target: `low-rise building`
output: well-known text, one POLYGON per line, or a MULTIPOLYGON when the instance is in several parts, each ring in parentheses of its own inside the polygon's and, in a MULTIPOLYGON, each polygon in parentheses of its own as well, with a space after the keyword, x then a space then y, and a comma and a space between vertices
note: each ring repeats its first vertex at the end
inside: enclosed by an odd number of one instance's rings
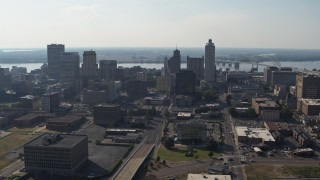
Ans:
POLYGON ((278 131, 281 135, 285 136, 289 136, 292 135, 292 131, 289 127, 287 123, 283 122, 271 122, 265 121, 264 123, 264 127, 272 133, 276 131, 278 131))
POLYGON ((160 96, 156 97, 145 97, 143 100, 145 105, 149 105, 162 106, 167 104, 168 103, 168 99, 167 96, 160 96))
POLYGON ((201 144, 206 142, 207 140, 207 123, 202 122, 195 120, 191 120, 187 121, 181 121, 177 123, 177 140, 184 144, 201 144))
POLYGON ((231 178, 232 180, 231 175, 218 175, 206 174, 202 173, 200 174, 188 174, 187 180, 231 180, 231 178))
POLYGON ((188 112, 179 112, 177 115, 176 119, 179 120, 190 120, 192 117, 192 113, 188 112))
POLYGON ((115 105, 99 104, 93 108, 93 122, 98 125, 107 126, 113 126, 121 121, 122 117, 122 112, 119 105, 115 105))
POLYGON ((305 147, 306 147, 310 144, 312 140, 310 136, 308 135, 306 131, 305 132, 302 128, 296 127, 298 128, 294 128, 293 131, 293 138, 298 142, 300 146, 305 147))
POLYGON ((46 124, 46 128, 50 130, 64 132, 69 132, 75 129, 80 127, 84 122, 85 118, 83 116, 75 115, 67 115, 65 116, 53 118, 48 119, 46 124))
POLYGON ((301 99, 299 100, 300 102, 300 109, 303 114, 307 116, 312 115, 319 115, 320 113, 320 99, 301 99))
POLYGON ((50 175, 58 175, 67 176, 71 177, 75 175, 77 171, 83 167, 86 163, 88 159, 88 140, 87 136, 79 135, 70 135, 48 134, 44 134, 37 138, 32 140, 24 145, 24 158, 25 168, 27 172, 35 174, 38 173, 46 173, 50 175))
POLYGON ((52 118, 53 116, 53 114, 47 113, 31 113, 24 116, 14 119, 13 124, 18 127, 28 127, 34 125, 38 123, 45 122, 47 118, 52 118))
POLYGON ((274 121, 279 120, 280 116, 279 106, 278 106, 276 102, 271 100, 267 98, 252 98, 252 106, 255 110, 256 113, 260 116, 262 120, 270 121, 274 121))
POLYGON ((265 128, 250 128, 243 126, 236 126, 235 129, 235 134, 237 138, 238 142, 244 143, 248 143, 255 144, 263 143, 269 146, 273 146, 275 142, 275 140, 269 131, 265 128))

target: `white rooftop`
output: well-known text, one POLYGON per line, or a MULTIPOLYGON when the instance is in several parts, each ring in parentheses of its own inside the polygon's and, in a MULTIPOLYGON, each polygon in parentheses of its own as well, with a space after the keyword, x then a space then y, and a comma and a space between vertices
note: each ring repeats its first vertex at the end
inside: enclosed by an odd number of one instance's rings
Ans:
POLYGON ((214 175, 208 174, 202 173, 204 174, 188 174, 188 176, 187 180, 231 180, 231 176, 229 175, 214 175))
POLYGON ((243 126, 236 126, 235 129, 238 136, 247 136, 249 138, 260 138, 264 141, 275 141, 275 140, 269 131, 265 128, 250 128, 243 126))

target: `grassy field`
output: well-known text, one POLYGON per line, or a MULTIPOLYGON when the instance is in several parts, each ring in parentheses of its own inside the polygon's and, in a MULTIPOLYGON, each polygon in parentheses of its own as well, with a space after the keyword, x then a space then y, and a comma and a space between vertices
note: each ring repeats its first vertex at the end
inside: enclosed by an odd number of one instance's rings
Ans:
POLYGON ((179 146, 169 150, 167 149, 163 146, 161 146, 158 151, 158 156, 160 156, 161 160, 175 161, 189 161, 197 159, 194 157, 198 156, 198 159, 203 159, 208 158, 208 155, 209 151, 195 148, 193 149, 194 155, 193 157, 187 157, 184 155, 188 152, 187 147, 188 146, 179 146))
POLYGON ((11 150, 20 146, 27 142, 33 138, 33 136, 28 135, 16 134, 14 133, 0 139, 0 156, 2 156, 4 155, 11 150))
POLYGON ((245 167, 246 172, 248 180, 262 180, 265 178, 313 178, 320 177, 320 166, 304 165, 276 165, 256 164, 251 164, 251 166, 249 165, 245 167))
POLYGON ((0 170, 1 170, 7 166, 12 163, 12 161, 1 159, 0 160, 0 170))
POLYGON ((7 130, 8 132, 23 133, 30 133, 36 130, 38 127, 30 128, 21 128, 13 127, 7 130))

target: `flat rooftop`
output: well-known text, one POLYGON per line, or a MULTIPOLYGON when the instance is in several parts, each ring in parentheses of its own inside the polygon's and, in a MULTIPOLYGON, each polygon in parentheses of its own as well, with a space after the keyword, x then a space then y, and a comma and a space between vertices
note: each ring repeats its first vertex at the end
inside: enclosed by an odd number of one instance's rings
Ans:
POLYGON ((83 117, 76 115, 66 115, 66 116, 54 118, 49 119, 47 122, 50 123, 71 123, 75 121, 79 120, 83 117))
POLYGON ((238 136, 247 136, 249 138, 260 138, 264 141, 275 141, 275 140, 269 131, 265 128, 250 128, 243 126, 236 126, 235 129, 238 136))
POLYGON ((203 173, 205 174, 188 174, 188 176, 187 180, 231 180, 231 175, 215 175, 207 174, 203 173))
POLYGON ((54 115, 50 113, 45 113, 41 114, 35 113, 32 113, 25 115, 21 117, 15 119, 15 121, 29 121, 36 118, 41 117, 53 117, 54 115))
POLYGON ((320 99, 301 99, 302 102, 308 105, 320 105, 320 99))
POLYGON ((78 144, 80 142, 87 138, 87 136, 85 135, 64 135, 60 134, 60 136, 61 138, 55 142, 51 143, 43 143, 46 136, 47 137, 54 135, 52 134, 44 134, 26 144, 25 143, 25 147, 48 147, 67 148, 71 148, 78 144))

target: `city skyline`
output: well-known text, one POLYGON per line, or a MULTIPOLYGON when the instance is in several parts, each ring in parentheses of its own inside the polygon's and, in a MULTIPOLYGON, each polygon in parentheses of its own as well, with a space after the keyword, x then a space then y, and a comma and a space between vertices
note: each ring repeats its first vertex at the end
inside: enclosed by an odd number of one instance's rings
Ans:
POLYGON ((203 47, 205 40, 212 38, 217 47, 252 48, 278 48, 301 49, 320 49, 318 34, 320 27, 320 22, 317 18, 320 14, 317 10, 320 2, 314 0, 308 1, 293 0, 258 2, 250 0, 238 1, 208 1, 204 0, 199 2, 185 1, 150 1, 142 0, 133 2, 129 1, 104 1, 98 0, 90 1, 86 0, 72 1, 49 1, 43 2, 32 0, 27 2, 16 0, 2 3, 0 9, 2 28, 0 48, 39 48, 51 43, 61 43, 66 44, 70 47, 174 47, 177 43, 178 47, 203 47))

